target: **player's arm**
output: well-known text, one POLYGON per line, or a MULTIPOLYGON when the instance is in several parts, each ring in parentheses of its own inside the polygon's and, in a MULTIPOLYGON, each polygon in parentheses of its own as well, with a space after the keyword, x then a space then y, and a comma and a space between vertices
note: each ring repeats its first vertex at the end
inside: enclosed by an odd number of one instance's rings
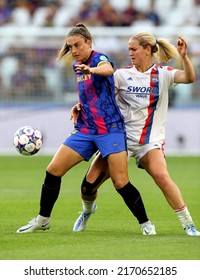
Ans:
POLYGON ((89 67, 88 65, 82 64, 76 66, 76 71, 80 71, 86 74, 94 74, 102 76, 109 76, 113 75, 114 71, 113 67, 112 67, 111 63, 107 62, 101 62, 95 67, 89 67))
POLYGON ((181 83, 185 84, 192 83, 195 81, 195 75, 194 68, 187 54, 187 51, 188 47, 186 41, 181 37, 180 36, 177 45, 177 49, 181 57, 183 68, 183 70, 180 70, 176 71, 174 78, 174 82, 177 83, 181 83))

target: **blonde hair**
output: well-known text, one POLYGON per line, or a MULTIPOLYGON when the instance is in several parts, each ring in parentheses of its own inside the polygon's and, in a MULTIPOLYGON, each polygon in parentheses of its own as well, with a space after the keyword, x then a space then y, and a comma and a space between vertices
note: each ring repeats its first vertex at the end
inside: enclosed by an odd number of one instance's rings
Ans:
POLYGON ((67 44, 67 38, 74 35, 78 35, 82 36, 85 40, 91 40, 92 42, 92 37, 89 31, 83 23, 77 23, 68 33, 65 39, 64 44, 60 50, 59 51, 57 57, 57 59, 61 60, 63 56, 69 53, 69 46, 67 44))
POLYGON ((167 39, 161 38, 155 38, 154 35, 149 32, 139 32, 131 37, 130 40, 133 39, 134 39, 138 40, 139 44, 145 48, 148 46, 146 45, 150 45, 152 50, 152 54, 155 58, 158 63, 162 63, 163 62, 167 63, 173 58, 177 59, 179 58, 179 54, 176 47, 170 43, 167 39))

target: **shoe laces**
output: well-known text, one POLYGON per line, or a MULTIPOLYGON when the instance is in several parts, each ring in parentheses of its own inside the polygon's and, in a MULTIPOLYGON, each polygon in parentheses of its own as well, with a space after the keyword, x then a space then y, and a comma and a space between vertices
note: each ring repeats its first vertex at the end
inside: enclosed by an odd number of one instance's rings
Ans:
POLYGON ((196 229, 194 225, 188 225, 183 229, 187 230, 191 230, 192 232, 196 232, 196 229))
POLYGON ((82 223, 91 213, 87 213, 84 211, 80 212, 79 213, 81 214, 80 219, 82 223))
POLYGON ((32 225, 36 222, 37 222, 36 218, 34 218, 28 222, 28 224, 32 225))

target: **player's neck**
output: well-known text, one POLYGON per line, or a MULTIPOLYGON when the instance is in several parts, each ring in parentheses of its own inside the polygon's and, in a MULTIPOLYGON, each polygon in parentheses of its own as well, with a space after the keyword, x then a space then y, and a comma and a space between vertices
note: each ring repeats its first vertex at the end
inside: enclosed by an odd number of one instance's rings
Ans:
POLYGON ((140 65, 136 66, 137 71, 144 73, 144 72, 148 71, 148 69, 152 67, 153 63, 152 61, 151 63, 147 64, 143 66, 144 65, 140 65))

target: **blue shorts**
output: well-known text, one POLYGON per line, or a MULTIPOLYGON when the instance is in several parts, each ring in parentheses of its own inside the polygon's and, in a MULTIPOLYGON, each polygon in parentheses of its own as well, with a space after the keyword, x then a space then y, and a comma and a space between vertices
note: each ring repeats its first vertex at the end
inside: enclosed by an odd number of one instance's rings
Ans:
POLYGON ((96 135, 87 134, 74 130, 64 142, 63 144, 69 147, 77 152, 88 162, 93 155, 93 154, 99 150, 100 151, 103 158, 104 158, 110 154, 125 151, 127 150, 126 143, 126 134, 123 132, 117 132, 113 133, 96 135))

